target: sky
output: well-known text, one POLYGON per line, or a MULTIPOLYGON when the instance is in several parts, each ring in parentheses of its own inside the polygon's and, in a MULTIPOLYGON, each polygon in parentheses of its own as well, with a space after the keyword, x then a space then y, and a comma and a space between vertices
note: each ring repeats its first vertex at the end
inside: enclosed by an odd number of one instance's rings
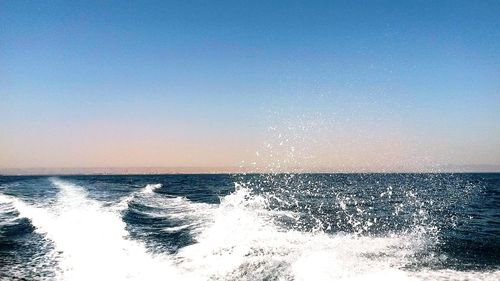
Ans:
POLYGON ((220 167, 278 170, 292 167, 308 170, 337 171, 416 171, 424 169, 446 170, 451 167, 500 169, 500 1, 179 1, 0 1, 0 169, 120 167, 202 167, 207 171, 220 167))

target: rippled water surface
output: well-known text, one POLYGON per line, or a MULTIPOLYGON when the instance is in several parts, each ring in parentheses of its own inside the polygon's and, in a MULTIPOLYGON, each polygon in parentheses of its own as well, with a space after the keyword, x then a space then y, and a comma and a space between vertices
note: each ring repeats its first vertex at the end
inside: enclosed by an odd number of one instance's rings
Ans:
POLYGON ((500 174, 255 174, 248 175, 80 176, 42 177, 0 177, 0 280, 500 280, 500 174))

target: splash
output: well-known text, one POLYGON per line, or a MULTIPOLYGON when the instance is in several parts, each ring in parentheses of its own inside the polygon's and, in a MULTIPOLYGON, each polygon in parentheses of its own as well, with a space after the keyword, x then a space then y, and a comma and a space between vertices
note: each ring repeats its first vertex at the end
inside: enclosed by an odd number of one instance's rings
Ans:
MULTIPOLYGON (((431 230, 425 229, 426 220, 416 220, 410 216, 410 229, 398 232, 387 232, 375 235, 364 232, 338 233, 328 233, 325 229, 315 228, 308 231, 301 229, 294 229, 279 222, 285 217, 291 220, 301 220, 299 214, 292 212, 281 212, 271 209, 274 198, 265 193, 257 193, 250 186, 243 184, 236 184, 234 193, 221 198, 221 203, 213 213, 213 222, 205 227, 196 237, 198 243, 182 248, 176 256, 178 267, 186 271, 195 271, 206 280, 424 280, 443 279, 466 280, 496 280, 500 275, 500 271, 484 272, 466 272, 450 270, 441 270, 419 269, 414 267, 415 263, 424 259, 439 259, 446 258, 441 256, 425 255, 436 244, 434 226, 430 225, 431 230)), ((416 206, 421 206, 417 200, 416 206)))
POLYGON ((288 230, 275 225, 273 213, 267 210, 268 201, 262 196, 253 195, 248 188, 238 185, 235 192, 223 198, 219 207, 215 212, 214 222, 197 237, 199 243, 183 248, 177 256, 181 267, 199 272, 207 279, 240 280, 263 280, 272 279, 295 280, 350 280, 378 274, 390 275, 396 278, 407 277, 407 273, 398 269, 405 266, 410 261, 406 258, 413 254, 412 249, 417 248, 420 241, 416 241, 411 237, 398 236, 382 237, 359 237, 355 235, 331 235, 323 232, 311 233, 288 230))
POLYGON ((142 192, 146 194, 150 194, 154 193, 154 192, 162 187, 162 184, 150 184, 146 185, 142 191, 142 192))
MULTIPOLYGON (((84 188, 59 179, 50 179, 59 192, 52 206, 35 206, 10 196, 0 196, 0 206, 11 205, 23 216, 30 219, 37 232, 44 235, 54 243, 55 249, 48 258, 58 260, 56 280, 158 280, 164 278, 171 280, 451 280, 499 280, 500 271, 486 272, 424 269, 412 267, 415 261, 422 258, 420 254, 425 251, 435 243, 432 231, 423 233, 418 229, 375 234, 368 232, 333 232, 317 225, 329 225, 320 212, 308 214, 317 220, 309 220, 316 226, 308 229, 300 227, 304 212, 283 208, 296 204, 290 189, 285 194, 264 192, 261 186, 239 183, 235 184, 235 191, 221 198, 218 205, 196 203, 181 197, 170 197, 149 191, 148 185, 141 190, 132 193, 115 205, 134 203, 155 208, 146 208, 145 215, 178 221, 179 225, 163 229, 166 234, 189 230, 196 242, 186 246, 173 253, 155 254, 140 241, 132 239, 122 218, 124 211, 103 205, 99 202, 88 197, 84 188)), ((351 221, 361 221, 361 226, 352 226, 352 230, 364 226, 363 215, 370 211, 358 198, 347 197, 340 194, 334 201, 345 214, 352 214, 351 221)), ((385 198, 398 191, 389 189, 377 196, 385 198)), ((427 220, 416 220, 420 226, 424 226, 427 220)), ((414 200, 417 207, 421 205, 419 200, 414 200)))

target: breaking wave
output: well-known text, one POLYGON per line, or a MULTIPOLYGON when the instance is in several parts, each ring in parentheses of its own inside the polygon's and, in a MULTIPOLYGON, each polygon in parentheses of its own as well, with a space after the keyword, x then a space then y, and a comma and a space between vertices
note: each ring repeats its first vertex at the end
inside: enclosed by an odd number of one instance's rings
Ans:
POLYGON ((301 280, 499 280, 500 271, 461 271, 449 269, 435 269, 415 267, 416 259, 446 259, 441 256, 421 255, 436 243, 432 236, 418 228, 402 231, 377 234, 350 233, 346 232, 329 233, 318 227, 309 231, 288 227, 283 221, 300 220, 300 215, 293 211, 271 209, 272 198, 263 194, 258 194, 245 185, 236 184, 234 192, 220 198, 220 204, 197 203, 183 197, 162 195, 155 192, 162 184, 148 184, 142 190, 130 193, 112 206, 106 206, 100 202, 89 198, 84 188, 64 180, 52 178, 51 182, 58 190, 57 198, 51 206, 38 206, 8 195, 0 195, 0 212, 6 212, 15 209, 21 217, 29 218, 36 232, 47 238, 53 245, 53 249, 45 257, 55 261, 54 274, 56 280, 301 280), (135 212, 141 218, 164 218, 178 223, 161 228, 167 235, 188 231, 194 241, 172 252, 160 252, 131 236, 123 217, 126 212, 135 212))

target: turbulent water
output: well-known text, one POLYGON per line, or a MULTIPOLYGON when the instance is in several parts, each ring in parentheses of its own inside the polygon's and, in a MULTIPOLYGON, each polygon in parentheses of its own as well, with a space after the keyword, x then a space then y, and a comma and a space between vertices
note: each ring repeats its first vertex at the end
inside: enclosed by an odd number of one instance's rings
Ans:
POLYGON ((500 280, 500 174, 257 174, 250 175, 93 176, 63 177, 0 177, 0 280, 500 280))

